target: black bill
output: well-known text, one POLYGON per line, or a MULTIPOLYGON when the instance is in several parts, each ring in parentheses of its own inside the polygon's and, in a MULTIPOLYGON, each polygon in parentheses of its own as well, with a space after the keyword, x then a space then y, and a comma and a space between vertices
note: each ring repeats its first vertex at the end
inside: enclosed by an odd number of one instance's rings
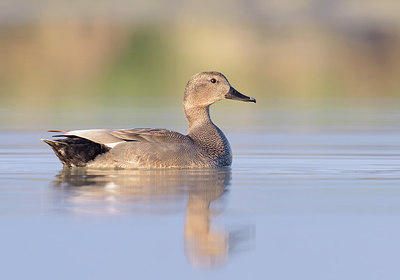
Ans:
POLYGON ((231 87, 229 91, 225 96, 226 100, 227 99, 237 100, 247 102, 252 102, 256 103, 256 99, 252 97, 248 97, 248 96, 242 94, 232 87, 231 87))

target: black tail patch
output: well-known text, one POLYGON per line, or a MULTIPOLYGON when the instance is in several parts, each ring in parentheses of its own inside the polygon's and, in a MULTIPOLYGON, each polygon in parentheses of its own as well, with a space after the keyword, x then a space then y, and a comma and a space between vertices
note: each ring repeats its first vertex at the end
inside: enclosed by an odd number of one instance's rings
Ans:
POLYGON ((56 155, 60 160, 64 166, 71 167, 84 167, 88 162, 93 160, 99 155, 107 152, 111 149, 103 144, 99 144, 83 138, 75 137, 66 137, 68 138, 55 140, 40 139, 49 145, 54 151, 56 155))

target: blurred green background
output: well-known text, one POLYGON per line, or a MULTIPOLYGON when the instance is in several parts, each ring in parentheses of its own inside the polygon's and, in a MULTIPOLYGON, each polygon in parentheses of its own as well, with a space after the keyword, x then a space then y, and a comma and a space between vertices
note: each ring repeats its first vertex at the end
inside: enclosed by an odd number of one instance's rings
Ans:
POLYGON ((256 98, 340 98, 347 99, 400 97, 400 1, 386 0, 343 0, 207 1, 135 1, 120 0, 116 1, 65 1, 47 0, 37 1, 5 0, 0 3, 0 100, 3 108, 92 107, 123 103, 130 99, 174 97, 174 101, 182 97, 185 84, 191 75, 199 71, 212 70, 223 72, 237 89, 256 98))

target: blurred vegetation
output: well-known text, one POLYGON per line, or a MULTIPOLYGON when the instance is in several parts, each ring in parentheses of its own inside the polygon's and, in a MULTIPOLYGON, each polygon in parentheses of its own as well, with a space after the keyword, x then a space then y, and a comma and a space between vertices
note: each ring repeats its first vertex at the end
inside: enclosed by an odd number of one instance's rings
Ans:
POLYGON ((344 98, 400 96, 400 3, 388 0, 378 1, 335 0, 234 1, 206 2, 156 1, 83 1, 71 4, 61 1, 39 1, 34 5, 28 5, 26 1, 5 0, 0 10, 0 101, 11 106, 45 106, 55 104, 71 105, 104 104, 113 99, 182 96, 185 83, 191 75, 199 71, 216 70, 225 73, 235 87, 251 96, 282 97, 337 97, 344 98))

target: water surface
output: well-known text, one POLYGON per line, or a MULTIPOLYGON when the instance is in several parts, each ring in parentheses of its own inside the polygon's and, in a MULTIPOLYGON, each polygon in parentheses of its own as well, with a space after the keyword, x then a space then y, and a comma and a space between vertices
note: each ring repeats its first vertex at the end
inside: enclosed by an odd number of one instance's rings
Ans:
MULTIPOLYGON (((40 122, 36 126, 4 122, 0 134, 0 258, 2 279, 86 279, 158 279, 162 278, 181 279, 354 279, 399 279, 400 237, 400 114, 395 110, 345 109, 307 111, 246 109, 239 115, 225 111, 215 114, 216 123, 226 132, 235 154, 232 168, 181 170, 109 170, 63 169, 51 149, 38 140, 46 136, 46 128, 70 128, 79 123, 78 127, 129 127, 117 112, 106 112, 97 120, 75 122, 78 117, 40 122)), ((150 111, 152 119, 140 118, 140 113, 133 126, 150 126, 170 128, 185 132, 185 121, 180 114, 168 109, 150 111)))

